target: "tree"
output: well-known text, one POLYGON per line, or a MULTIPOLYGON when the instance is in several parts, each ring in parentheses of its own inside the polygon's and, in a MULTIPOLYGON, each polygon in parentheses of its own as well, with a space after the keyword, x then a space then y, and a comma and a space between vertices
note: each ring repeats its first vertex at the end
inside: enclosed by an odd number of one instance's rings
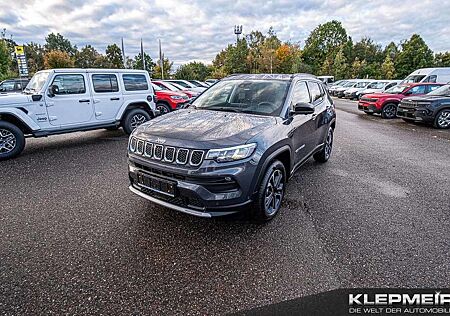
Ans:
POLYGON ((394 79, 395 77, 395 68, 394 63, 391 58, 390 55, 391 54, 387 54, 385 59, 382 65, 381 66, 381 70, 382 78, 385 79, 394 79))
POLYGON ((435 54, 434 61, 434 66, 439 67, 450 67, 450 52, 447 52, 443 53, 439 53, 435 54))
POLYGON ((380 45, 374 44, 373 40, 368 37, 364 37, 358 42, 354 44, 353 49, 353 54, 356 59, 357 56, 359 60, 364 60, 369 64, 378 62, 380 63, 384 60, 384 56, 380 45))
POLYGON ((279 73, 290 73, 292 68, 293 63, 296 58, 302 54, 298 45, 293 45, 288 43, 284 43, 278 47, 275 51, 275 55, 277 62, 277 67, 276 71, 279 73))
POLYGON ((44 56, 44 68, 46 69, 59 68, 70 68, 74 66, 74 61, 72 60, 67 52, 60 51, 56 50, 51 50, 53 51, 46 52, 44 56))
MULTIPOLYGON (((121 49, 115 44, 113 44, 106 47, 106 56, 110 62, 111 68, 124 68, 124 63, 121 49)), ((142 69, 142 60, 141 63, 141 68, 139 69, 142 69)))
POLYGON ((249 68, 247 62, 248 48, 247 43, 245 38, 238 40, 236 46, 230 45, 228 46, 228 50, 226 56, 224 66, 225 71, 229 74, 236 73, 249 73, 249 68))
POLYGON ((38 71, 44 69, 44 48, 39 44, 32 42, 28 43, 24 48, 27 59, 27 63, 30 76, 31 75, 38 71))
POLYGON ((398 55, 399 51, 398 47, 394 42, 390 42, 385 48, 383 52, 384 57, 386 58, 387 55, 389 55, 392 61, 395 62, 396 58, 398 55))
POLYGON ((71 42, 67 39, 63 37, 64 36, 59 33, 55 34, 54 33, 50 33, 45 39, 46 43, 44 47, 47 52, 52 51, 57 51, 66 52, 71 58, 75 55, 77 51, 77 47, 72 45, 71 42))
MULTIPOLYGON (((172 71, 173 62, 169 62, 171 61, 167 58, 164 58, 163 61, 163 69, 164 79, 166 79, 170 77, 171 69, 172 71)), ((158 60, 155 67, 154 66, 154 71, 152 75, 153 78, 156 78, 161 79, 161 63, 159 59, 158 60)))
MULTIPOLYGON (((146 69, 153 78, 153 74, 152 76, 155 66, 155 64, 152 59, 148 54, 144 52, 145 67, 145 71, 146 69)), ((144 69, 143 65, 142 56, 140 52, 137 56, 136 54, 134 61, 133 66, 134 69, 144 69)))
POLYGON ((174 77, 177 79, 196 80, 204 81, 205 80, 210 76, 211 72, 210 68, 204 64, 200 62, 193 62, 186 64, 179 67, 175 73, 174 77))
POLYGON ((366 61, 364 60, 360 61, 358 57, 357 56, 352 64, 352 68, 351 66, 352 74, 351 72, 352 77, 357 78, 363 78, 364 76, 363 71, 366 65, 366 61))
POLYGON ((11 55, 5 40, 1 39, 0 42, 0 80, 3 80, 13 76, 12 71, 11 73, 10 67, 12 63, 11 55))
POLYGON ((434 58, 433 53, 421 37, 421 36, 417 34, 413 34, 410 40, 405 41, 402 45, 402 51, 398 55, 396 62, 396 70, 400 78, 404 78, 413 71, 419 68, 423 68, 428 67, 433 65, 434 58))
POLYGON ((333 20, 333 21, 320 25, 311 32, 305 43, 305 46, 303 52, 303 57, 305 62, 313 67, 314 72, 318 72, 327 57, 333 58, 336 56, 337 52, 348 40, 347 34, 340 21, 333 20))
POLYGON ((100 55, 95 49, 95 48, 90 45, 87 45, 84 47, 79 51, 75 54, 75 66, 79 68, 92 68, 96 66, 96 63, 100 55))
POLYGON ((344 54, 344 49, 342 46, 337 53, 333 64, 334 74, 335 80, 339 80, 347 78, 347 69, 348 67, 347 60, 344 54))

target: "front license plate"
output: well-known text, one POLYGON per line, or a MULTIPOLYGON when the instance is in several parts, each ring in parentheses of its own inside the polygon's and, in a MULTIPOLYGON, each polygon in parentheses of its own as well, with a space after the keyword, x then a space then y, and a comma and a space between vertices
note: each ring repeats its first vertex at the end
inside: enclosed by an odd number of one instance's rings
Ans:
POLYGON ((137 176, 137 181, 140 185, 159 193, 174 197, 176 193, 176 183, 163 179, 139 173, 137 176))

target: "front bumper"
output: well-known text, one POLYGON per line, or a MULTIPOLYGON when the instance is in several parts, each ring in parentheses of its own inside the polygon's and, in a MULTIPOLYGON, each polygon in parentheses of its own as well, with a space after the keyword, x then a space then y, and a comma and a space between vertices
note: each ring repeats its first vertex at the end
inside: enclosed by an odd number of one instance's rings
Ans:
POLYGON ((152 202, 171 209, 197 216, 204 217, 223 216, 243 211, 252 201, 253 188, 250 180, 255 173, 257 166, 248 159, 241 162, 218 166, 212 166, 215 162, 206 160, 197 170, 177 168, 167 164, 157 163, 130 155, 129 166, 130 191, 152 202), (173 182, 175 189, 174 193, 170 195, 155 189, 140 180, 142 176, 173 182))
POLYGON ((377 108, 376 104, 371 102, 367 102, 359 101, 358 104, 358 109, 367 113, 381 113, 381 110, 377 108))
POLYGON ((434 119, 433 112, 425 108, 415 108, 405 107, 399 106, 397 109, 397 117, 412 121, 419 122, 421 122, 432 123, 434 119))

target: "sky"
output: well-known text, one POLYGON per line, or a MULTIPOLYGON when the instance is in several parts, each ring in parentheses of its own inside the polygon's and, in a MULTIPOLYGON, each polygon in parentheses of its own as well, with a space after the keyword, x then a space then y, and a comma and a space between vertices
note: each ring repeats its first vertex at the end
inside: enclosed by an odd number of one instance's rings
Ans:
POLYGON ((367 35, 378 43, 386 46, 390 41, 399 42, 408 38, 414 33, 420 34, 433 51, 440 52, 450 50, 450 1, 426 0, 419 1, 363 0, 295 0, 262 1, 256 0, 188 0, 184 1, 168 0, 39 0, 0 0, 0 29, 6 28, 8 35, 12 34, 16 43, 26 43, 32 41, 43 44, 48 33, 57 31, 69 39, 80 48, 89 43, 103 53, 107 45, 115 42, 120 46, 121 37, 124 38, 126 56, 132 56, 139 52, 140 38, 143 39, 145 50, 155 61, 158 57, 158 39, 162 40, 162 46, 165 56, 174 62, 175 67, 191 61, 211 62, 217 53, 231 43, 235 43, 234 24, 243 25, 243 33, 249 33, 253 30, 258 30, 264 33, 272 26, 281 40, 299 43, 302 48, 310 32, 318 25, 335 19, 341 22, 355 42, 367 35))

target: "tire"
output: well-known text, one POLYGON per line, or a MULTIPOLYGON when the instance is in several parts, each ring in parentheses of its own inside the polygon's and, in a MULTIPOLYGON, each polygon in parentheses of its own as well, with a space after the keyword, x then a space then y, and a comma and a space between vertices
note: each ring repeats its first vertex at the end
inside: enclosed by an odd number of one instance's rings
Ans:
POLYGON ((3 121, 0 121, 0 160, 5 160, 13 158, 19 155, 23 150, 25 146, 25 138, 22 130, 15 125, 11 123, 3 121))
POLYGON ((444 109, 440 111, 439 111, 435 118, 433 125, 435 128, 442 129, 446 129, 450 128, 450 109, 444 109))
POLYGON ((388 104, 384 105, 381 113, 382 118, 387 119, 392 119, 396 118, 397 109, 397 105, 394 103, 386 103, 388 104))
POLYGON ((159 110, 161 115, 166 114, 172 111, 171 107, 167 104, 162 102, 157 104, 156 105, 156 109, 159 110))
POLYGON ((284 165, 278 160, 274 160, 266 170, 258 189, 257 198, 253 204, 253 215, 256 220, 262 222, 268 221, 275 217, 278 213, 285 193, 286 181, 286 171, 284 165), (271 195, 273 199, 269 199, 271 195))
POLYGON ((314 154, 313 157, 317 162, 324 163, 328 161, 331 155, 332 151, 333 142, 334 136, 334 131, 332 127, 329 127, 327 135, 324 146, 323 147, 320 151, 314 154))
POLYGON ((151 118, 150 116, 145 110, 141 109, 131 109, 125 116, 122 123, 123 128, 126 134, 130 135, 134 130, 136 128, 140 125, 150 120, 151 118))

